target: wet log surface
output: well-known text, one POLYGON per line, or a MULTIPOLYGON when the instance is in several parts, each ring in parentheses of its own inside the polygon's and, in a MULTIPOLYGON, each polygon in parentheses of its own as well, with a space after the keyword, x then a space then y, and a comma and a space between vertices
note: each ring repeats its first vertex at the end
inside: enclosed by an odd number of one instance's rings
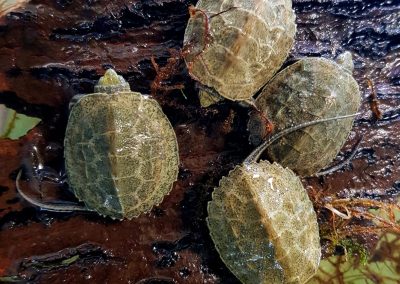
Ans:
MULTIPOLYGON (((178 49, 182 46, 183 34, 188 17, 187 7, 190 3, 184 0, 123 1, 92 1, 34 0, 0 17, 0 102, 23 113, 42 118, 42 123, 18 141, 0 139, 0 276, 16 276, 15 280, 43 283, 79 283, 83 282, 118 283, 237 283, 235 277, 226 269, 214 248, 205 222, 207 202, 220 178, 246 157, 251 150, 246 129, 248 110, 236 104, 227 102, 207 109, 200 109, 193 82, 184 69, 173 79, 185 85, 185 98, 179 90, 168 93, 159 92, 155 95, 176 130, 180 151, 181 162, 179 179, 170 194, 151 212, 131 221, 115 221, 92 214, 58 214, 41 211, 25 202, 16 192, 15 182, 16 174, 23 165, 28 170, 24 187, 29 193, 45 200, 73 199, 64 186, 46 181, 40 182, 32 176, 41 168, 56 175, 63 175, 63 141, 68 112, 68 102, 74 94, 92 92, 94 84, 108 67, 113 67, 127 79, 135 92, 150 93, 150 85, 156 74, 151 62, 152 55, 161 66, 170 55, 168 49, 178 49)), ((350 166, 323 178, 304 179, 304 184, 328 195, 343 197, 368 197, 382 200, 396 197, 400 191, 400 124, 399 120, 400 68, 400 5, 395 1, 318 1, 296 0, 294 6, 297 16, 298 32, 291 59, 303 56, 321 56, 332 58, 346 49, 354 53, 355 75, 363 95, 362 115, 358 117, 351 134, 337 160, 341 160, 348 154, 357 140, 362 137, 360 147, 350 166), (373 80, 384 118, 374 123, 367 101, 370 94, 366 79, 373 80)))

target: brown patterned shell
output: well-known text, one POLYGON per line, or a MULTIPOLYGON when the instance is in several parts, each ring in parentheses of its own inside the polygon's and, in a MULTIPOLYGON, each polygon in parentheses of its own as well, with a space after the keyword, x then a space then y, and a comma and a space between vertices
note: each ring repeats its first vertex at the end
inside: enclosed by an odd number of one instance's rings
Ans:
POLYGON ((317 270, 321 256, 321 252, 317 219, 311 202, 299 179, 292 171, 277 164, 272 164, 266 161, 238 166, 220 181, 220 185, 214 192, 208 206, 208 216, 207 221, 211 236, 223 261, 236 277, 244 283, 305 283, 317 270))
POLYGON ((232 100, 246 100, 253 96, 274 74, 280 68, 287 56, 293 44, 296 29, 295 22, 295 15, 292 9, 292 0, 277 0, 273 1, 263 0, 199 0, 194 13, 189 20, 184 37, 184 47, 188 52, 185 57, 191 76, 203 85, 212 88, 225 98, 232 100))
POLYGON ((67 127, 65 141, 65 162, 69 183, 77 197, 84 202, 87 207, 96 211, 100 214, 119 219, 126 218, 130 219, 150 210, 153 206, 159 204, 165 195, 169 193, 173 183, 177 179, 179 161, 177 140, 172 126, 156 101, 140 94, 122 90, 111 94, 101 93, 88 94, 80 99, 71 111, 67 127))
MULTIPOLYGON (((339 57, 340 65, 330 60, 319 58, 308 58, 300 60, 277 74, 264 88, 255 103, 262 115, 268 118, 275 126, 273 134, 292 126, 319 119, 352 114, 356 113, 360 105, 361 98, 358 85, 352 75, 352 63, 351 54, 346 52, 339 57)), ((296 131, 285 136, 268 147, 266 151, 271 160, 275 161, 303 176, 312 175, 328 165, 335 157, 343 145, 349 134, 354 118, 348 118, 316 124, 296 131)), ((263 139, 265 128, 263 118, 259 113, 253 112, 249 121, 250 140, 252 144, 259 145, 263 139)))

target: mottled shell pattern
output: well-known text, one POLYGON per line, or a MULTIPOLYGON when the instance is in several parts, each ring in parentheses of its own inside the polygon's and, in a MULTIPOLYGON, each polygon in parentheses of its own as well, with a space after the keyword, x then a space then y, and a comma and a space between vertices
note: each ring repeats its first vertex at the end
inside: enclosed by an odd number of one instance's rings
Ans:
MULTIPOLYGON (((337 62, 322 58, 306 58, 300 60, 281 71, 265 86, 255 102, 256 106, 261 113, 253 112, 248 123, 248 127, 250 134, 250 142, 255 145, 260 144, 264 138, 264 132, 265 128, 262 116, 266 117, 275 125, 273 134, 292 126, 319 119, 352 114, 356 113, 360 105, 361 98, 358 85, 352 75, 353 67, 351 54, 347 52, 338 57, 337 62)), ((337 154, 347 138, 351 129, 354 118, 349 118, 321 123, 298 130, 285 136, 268 147, 266 151, 271 160, 291 169, 301 176, 305 176, 314 174, 329 164, 337 154)))
POLYGON ((284 283, 304 283, 315 274, 319 264, 321 253, 319 233, 316 214, 306 192, 299 178, 290 170, 275 163, 271 164, 267 161, 261 161, 257 163, 244 164, 231 171, 228 176, 221 179, 219 187, 215 189, 208 207, 208 216, 207 221, 211 236, 218 251, 223 261, 236 277, 244 283, 263 283, 267 284, 284 283))
POLYGON ((173 183, 177 178, 179 161, 177 140, 172 126, 156 101, 138 93, 130 91, 129 84, 113 70, 109 69, 99 82, 95 89, 96 93, 83 96, 73 107, 70 114, 65 137, 65 161, 69 184, 75 194, 88 208, 97 211, 100 215, 105 215, 118 219, 126 218, 130 219, 150 210, 153 206, 159 204, 165 195, 169 193, 173 183))
POLYGON ((286 58, 293 44, 296 29, 295 20, 295 15, 292 9, 292 0, 277 0, 273 1, 265 0, 199 0, 196 6, 194 15, 189 19, 184 38, 184 48, 188 51, 185 58, 191 76, 203 85, 213 89, 221 96, 231 100, 246 100, 252 97, 262 86, 266 84, 281 66, 286 58))

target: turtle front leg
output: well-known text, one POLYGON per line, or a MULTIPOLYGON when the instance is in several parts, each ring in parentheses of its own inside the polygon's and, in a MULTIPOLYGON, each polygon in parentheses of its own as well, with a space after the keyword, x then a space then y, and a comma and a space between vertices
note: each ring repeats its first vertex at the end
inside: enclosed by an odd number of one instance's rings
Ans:
POLYGON ((86 95, 84 94, 76 94, 78 95, 74 95, 70 101, 68 106, 69 110, 70 112, 71 110, 76 103, 84 96, 86 95))

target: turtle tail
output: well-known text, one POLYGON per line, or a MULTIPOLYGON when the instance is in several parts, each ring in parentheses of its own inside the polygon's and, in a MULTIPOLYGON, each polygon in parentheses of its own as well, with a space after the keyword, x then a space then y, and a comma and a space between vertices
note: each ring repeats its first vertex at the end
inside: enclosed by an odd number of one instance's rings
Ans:
POLYGON ((70 203, 66 204, 48 203, 40 201, 28 196, 22 191, 20 185, 20 181, 22 173, 22 169, 20 169, 17 175, 16 180, 16 188, 19 195, 28 202, 33 205, 38 207, 42 210, 53 212, 74 212, 78 211, 82 212, 83 210, 84 212, 93 211, 86 207, 78 204, 70 203))

